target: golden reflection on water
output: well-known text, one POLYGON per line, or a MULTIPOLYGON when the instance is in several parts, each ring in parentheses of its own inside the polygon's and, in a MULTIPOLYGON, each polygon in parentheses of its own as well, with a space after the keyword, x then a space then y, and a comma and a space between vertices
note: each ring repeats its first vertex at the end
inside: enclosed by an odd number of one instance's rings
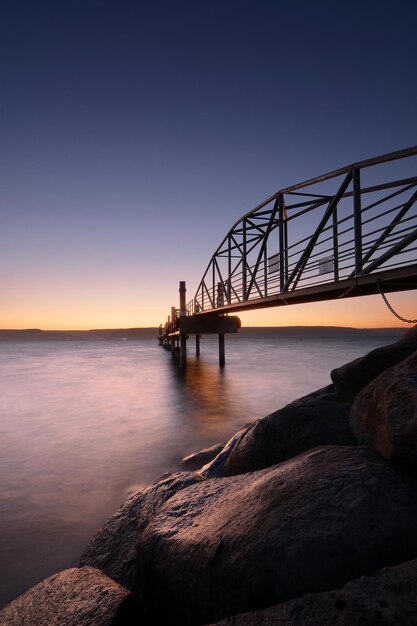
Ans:
POLYGON ((172 370, 176 384, 176 392, 180 399, 180 403, 188 410, 191 410, 191 416, 203 436, 208 436, 217 430, 218 426, 224 422, 224 417, 228 412, 233 391, 227 383, 225 370, 215 364, 206 362, 202 360, 190 358, 187 364, 187 368, 183 372, 174 362, 172 370))

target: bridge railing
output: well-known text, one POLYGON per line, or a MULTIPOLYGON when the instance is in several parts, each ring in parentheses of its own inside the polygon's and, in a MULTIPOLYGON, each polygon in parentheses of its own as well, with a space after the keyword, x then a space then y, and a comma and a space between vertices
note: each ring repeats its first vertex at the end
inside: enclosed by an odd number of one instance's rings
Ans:
POLYGON ((193 299, 187 306, 189 314, 205 312, 306 288, 317 286, 416 262, 417 220, 417 146, 408 149, 360 162, 279 191, 236 222, 218 247, 210 261, 193 299))

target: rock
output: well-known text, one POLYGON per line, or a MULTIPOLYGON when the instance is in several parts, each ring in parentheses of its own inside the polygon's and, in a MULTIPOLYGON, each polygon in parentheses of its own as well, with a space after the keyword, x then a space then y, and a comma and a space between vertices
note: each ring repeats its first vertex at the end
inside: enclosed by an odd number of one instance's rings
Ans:
POLYGON ((351 406, 349 403, 337 402, 331 394, 323 396, 310 395, 294 402, 279 410, 253 423, 232 449, 224 465, 224 475, 229 476, 265 468, 289 459, 307 450, 320 445, 357 445, 349 424, 349 414, 351 406))
POLYGON ((318 389, 303 396, 296 400, 297 401, 305 400, 309 398, 316 398, 327 399, 332 400, 330 399, 336 400, 336 396, 334 387, 333 383, 332 383, 324 387, 318 389))
POLYGON ((331 377, 334 384, 338 399, 344 401, 352 401, 358 392, 369 384, 372 380, 378 376, 384 371, 400 362, 417 350, 417 325, 408 330, 400 340, 390 345, 378 348, 372 351, 363 357, 357 359, 331 372, 331 377))
POLYGON ((183 470, 194 471, 199 469, 213 460, 221 451, 224 447, 226 443, 220 443, 207 448, 206 448, 196 453, 194 453, 182 459, 180 466, 183 470))
POLYGON ((131 593, 120 585, 111 580, 99 570, 89 567, 68 569, 52 576, 30 589, 3 609, 0 614, 0 626, 124 626, 143 623, 139 617, 139 609, 131 593))
POLYGON ((415 353, 395 366, 387 370, 374 380, 358 394, 352 407, 351 416, 351 424, 359 442, 374 448, 387 459, 391 459, 406 467, 416 473, 417 469, 417 350, 415 353))
POLYGON ((137 581, 136 552, 137 537, 140 530, 144 529, 152 516, 162 504, 179 491, 203 480, 203 478, 193 473, 183 472, 177 473, 162 481, 140 491, 129 499, 107 522, 101 530, 96 534, 83 553, 80 562, 81 566, 89 565, 101 569, 111 578, 134 592, 140 597, 141 591, 137 581))
POLYGON ((312 450, 274 467, 233 477, 202 481, 178 492, 159 508, 147 526, 138 533, 138 564, 148 612, 155 616, 155 623, 184 624, 206 624, 230 615, 263 608, 309 593, 316 593, 339 587, 359 576, 370 574, 383 567, 400 563, 417 556, 417 485, 406 473, 368 448, 329 446, 312 450))
POLYGON ((326 626, 396 626, 401 624, 409 626, 417 624, 417 596, 415 592, 417 585, 417 561, 413 560, 398 566, 384 569, 369 577, 362 577, 351 582, 340 589, 318 594, 311 594, 259 611, 238 615, 221 621, 215 626, 301 626, 315 625, 326 626))
POLYGON ((234 448, 238 445, 240 441, 247 431, 250 426, 245 426, 235 434, 225 445, 217 456, 209 463, 200 469, 199 473, 206 478, 216 478, 224 476, 224 468, 227 461, 234 448))

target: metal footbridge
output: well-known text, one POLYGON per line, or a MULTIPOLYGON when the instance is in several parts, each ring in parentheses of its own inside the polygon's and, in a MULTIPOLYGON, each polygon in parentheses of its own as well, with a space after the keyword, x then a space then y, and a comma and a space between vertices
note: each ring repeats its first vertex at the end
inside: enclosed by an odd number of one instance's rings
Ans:
POLYGON ((224 315, 247 310, 398 291, 417 289, 417 146, 352 164, 323 175, 280 190, 246 214, 234 224, 213 254, 193 299, 185 306, 180 304, 180 310, 171 315, 170 323, 178 332, 198 334, 198 328, 208 327, 210 319, 217 320, 224 315))

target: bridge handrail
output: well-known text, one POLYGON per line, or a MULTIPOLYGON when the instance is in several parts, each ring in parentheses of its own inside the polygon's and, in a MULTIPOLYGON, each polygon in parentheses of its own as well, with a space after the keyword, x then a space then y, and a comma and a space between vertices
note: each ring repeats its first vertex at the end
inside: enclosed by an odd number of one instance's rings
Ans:
MULTIPOLYGON (((389 266, 389 262, 395 257, 398 266, 404 261, 397 261, 401 255, 414 253, 412 245, 417 239, 417 217, 414 211, 416 197, 417 175, 361 187, 361 171, 366 168, 410 157, 417 156, 417 146, 404 149, 357 162, 322 175, 279 190, 236 221, 215 251, 203 275, 194 298, 186 305, 189 313, 220 309, 225 305, 238 304, 254 298, 253 289, 260 298, 268 296, 268 284, 273 284, 275 294, 297 289, 299 282, 305 284, 307 273, 312 271, 311 262, 320 252, 313 254, 314 249, 333 239, 332 261, 328 260, 334 282, 348 276, 340 273, 339 261, 353 260, 349 268, 349 277, 372 272, 376 269, 389 266), (321 210, 325 212, 313 233, 290 243, 288 233, 288 225, 295 220, 299 222, 306 217, 321 210), (310 187, 331 181, 344 175, 341 185, 330 193, 296 193, 310 187), (368 224, 396 212, 390 223, 385 223, 372 231, 367 231, 368 224), (385 203, 389 208, 365 221, 361 218, 365 212, 370 212, 385 203), (285 196, 303 195, 306 200, 293 204, 287 204, 285 196), (272 241, 274 255, 270 253, 270 237, 277 228, 279 232, 279 241, 272 241), (367 206, 362 208, 362 198, 368 194, 376 199, 367 206), (298 255, 298 261, 291 267, 289 263, 291 254, 298 255), (397 195, 402 201, 393 208, 389 204, 397 195), (339 255, 339 250, 350 245, 348 256, 339 255), (276 289, 277 275, 267 279, 273 273, 279 273, 279 290, 276 289), (341 241, 352 230, 354 239, 341 241), (411 222, 401 235, 398 227, 411 222), (347 212, 345 204, 350 198, 352 203, 347 212), (294 216, 288 213, 297 208, 301 209, 294 216), (382 198, 380 193, 393 190, 382 198), (340 231, 340 224, 350 227, 340 231), (371 233, 377 237, 370 241, 371 233), (299 247, 307 241, 305 248, 299 247), (403 198, 410 191, 410 197, 403 198), (327 233, 327 240, 322 236, 327 233)), ((324 257, 318 268, 319 275, 325 274, 324 257)))

